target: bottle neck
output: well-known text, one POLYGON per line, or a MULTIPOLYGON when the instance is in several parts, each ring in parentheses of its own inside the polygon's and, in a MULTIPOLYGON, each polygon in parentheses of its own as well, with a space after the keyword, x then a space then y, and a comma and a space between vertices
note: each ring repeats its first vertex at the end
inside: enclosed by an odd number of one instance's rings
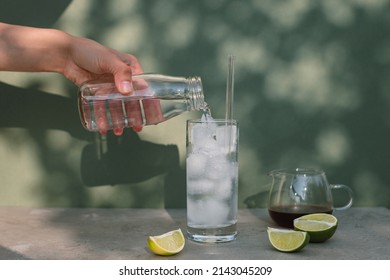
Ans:
POLYGON ((204 110, 208 108, 208 104, 204 101, 204 96, 203 91, 202 82, 200 77, 189 77, 188 79, 187 77, 188 85, 188 90, 190 101, 191 109, 197 111, 204 110))

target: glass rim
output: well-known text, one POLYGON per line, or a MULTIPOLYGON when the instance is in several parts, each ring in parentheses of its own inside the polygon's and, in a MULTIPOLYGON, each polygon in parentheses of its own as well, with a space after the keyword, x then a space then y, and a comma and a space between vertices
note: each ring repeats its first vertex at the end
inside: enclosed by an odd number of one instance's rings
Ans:
POLYGON ((295 176, 299 175, 304 176, 310 176, 323 175, 326 173, 321 169, 317 168, 305 167, 299 167, 297 168, 286 168, 276 169, 269 172, 268 173, 269 176, 282 175, 286 175, 295 176))
POLYGON ((188 118, 187 123, 220 123, 237 124, 238 124, 238 120, 234 119, 225 119, 219 118, 221 119, 214 119, 205 121, 201 119, 189 119, 188 118))

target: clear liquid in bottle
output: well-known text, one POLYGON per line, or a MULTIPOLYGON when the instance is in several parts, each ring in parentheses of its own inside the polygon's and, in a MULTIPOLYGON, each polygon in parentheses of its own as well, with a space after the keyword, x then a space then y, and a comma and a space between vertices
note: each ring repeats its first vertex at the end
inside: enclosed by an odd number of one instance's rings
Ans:
POLYGON ((79 108, 81 121, 84 127, 90 131, 103 131, 119 129, 130 127, 134 128, 161 123, 185 112, 191 111, 208 110, 208 106, 204 99, 201 81, 199 77, 188 78, 174 77, 155 74, 133 75, 133 93, 129 95, 124 95, 120 94, 113 83, 98 83, 90 82, 85 84, 80 87, 79 96, 79 108))

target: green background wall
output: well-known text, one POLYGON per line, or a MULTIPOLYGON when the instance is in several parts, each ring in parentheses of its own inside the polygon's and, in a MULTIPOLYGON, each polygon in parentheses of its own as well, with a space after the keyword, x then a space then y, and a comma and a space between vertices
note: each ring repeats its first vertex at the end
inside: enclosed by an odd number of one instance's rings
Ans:
MULTIPOLYGON (((325 0, 321 1, 301 0, 274 1, 270 0, 235 1, 223 0, 203 1, 175 0, 76 0, 72 1, 58 0, 1 0, 0 21, 34 26, 59 28, 74 35, 89 37, 111 47, 138 57, 145 71, 178 76, 202 76, 206 100, 210 105, 214 117, 224 117, 227 62, 228 53, 236 55, 235 116, 240 121, 240 156, 239 207, 265 207, 270 181, 267 172, 275 168, 312 166, 324 169, 331 183, 345 183, 353 189, 355 196, 354 206, 390 206, 390 34, 390 3, 385 0, 325 0)), ((76 103, 77 87, 58 74, 34 74, 0 72, 0 205, 54 207, 185 207, 185 119, 200 117, 199 113, 188 113, 156 126, 146 128, 137 135, 129 130, 120 138, 109 135, 105 138, 85 131, 80 124, 76 103)))

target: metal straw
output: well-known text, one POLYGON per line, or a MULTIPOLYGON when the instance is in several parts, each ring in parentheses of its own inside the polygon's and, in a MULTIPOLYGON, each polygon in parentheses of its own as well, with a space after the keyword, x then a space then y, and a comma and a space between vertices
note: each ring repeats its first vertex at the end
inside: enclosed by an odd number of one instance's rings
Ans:
POLYGON ((227 86, 226 91, 226 112, 225 119, 226 123, 225 128, 225 143, 228 147, 227 152, 228 150, 229 155, 231 151, 232 141, 233 110, 234 100, 234 64, 235 58, 233 55, 229 55, 228 60, 227 86), (230 140, 226 141, 228 138, 230 140))
POLYGON ((235 58, 233 55, 229 55, 228 60, 228 69, 227 78, 226 99, 226 113, 225 117, 226 121, 228 120, 232 120, 233 118, 233 114, 234 94, 234 64, 235 58))

